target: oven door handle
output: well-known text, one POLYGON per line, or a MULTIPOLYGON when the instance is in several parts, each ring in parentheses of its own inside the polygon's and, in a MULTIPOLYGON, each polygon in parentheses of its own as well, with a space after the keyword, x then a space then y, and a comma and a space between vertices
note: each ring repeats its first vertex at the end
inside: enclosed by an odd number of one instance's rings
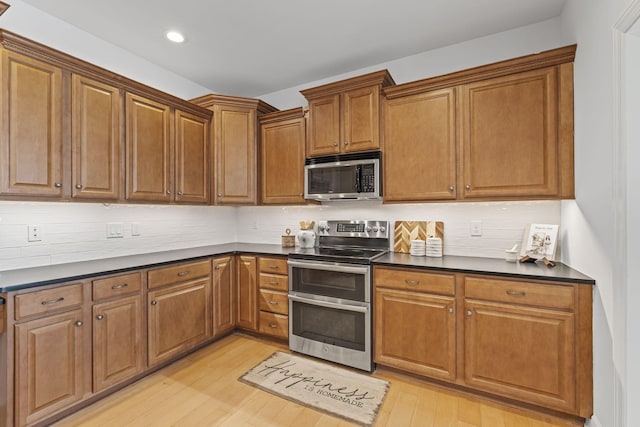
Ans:
POLYGON ((288 265, 294 268, 310 269, 331 271, 348 273, 361 274, 367 274, 369 270, 369 266, 362 266, 364 267, 357 266, 343 265, 345 264, 338 265, 326 263, 300 262, 289 260, 288 265))
POLYGON ((293 295, 288 295, 289 300, 306 304, 319 306, 322 307, 341 310, 357 312, 362 313, 366 313, 370 310, 368 307, 348 305, 349 304, 341 304, 324 301, 308 299, 309 298, 304 298, 293 295))

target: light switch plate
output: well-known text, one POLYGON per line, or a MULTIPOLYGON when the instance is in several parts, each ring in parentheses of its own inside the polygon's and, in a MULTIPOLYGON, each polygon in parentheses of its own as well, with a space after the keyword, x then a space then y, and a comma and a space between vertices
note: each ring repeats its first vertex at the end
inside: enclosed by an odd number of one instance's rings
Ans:
POLYGON ((107 223, 106 237, 109 238, 122 238, 124 237, 123 228, 123 223, 107 223))

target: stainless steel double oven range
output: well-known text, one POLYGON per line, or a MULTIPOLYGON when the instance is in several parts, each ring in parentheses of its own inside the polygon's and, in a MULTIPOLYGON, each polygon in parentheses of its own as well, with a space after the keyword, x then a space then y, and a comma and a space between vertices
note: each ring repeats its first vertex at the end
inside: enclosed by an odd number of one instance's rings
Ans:
POLYGON ((389 246, 388 221, 345 220, 320 223, 318 227, 318 247, 298 250, 289 254, 289 346, 291 350, 371 372, 374 368, 372 357, 372 260, 388 252, 389 246))

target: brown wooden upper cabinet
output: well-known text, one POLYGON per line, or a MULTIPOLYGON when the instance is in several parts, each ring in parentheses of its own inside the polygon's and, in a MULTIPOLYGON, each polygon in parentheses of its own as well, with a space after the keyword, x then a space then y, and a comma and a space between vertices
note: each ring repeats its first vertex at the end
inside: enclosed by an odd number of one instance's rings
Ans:
POLYGON ((58 197, 63 195, 62 138, 63 119, 62 110, 62 72, 60 68, 15 52, 2 49, 1 80, 2 126, 0 144, 1 171, 0 176, 0 193, 7 195, 58 197))
POLYGON ((172 187, 171 173, 172 159, 171 146, 172 148, 171 115, 170 107, 138 95, 126 93, 126 131, 127 171, 126 175, 127 187, 127 200, 134 200, 168 202, 172 199, 171 191, 172 187))
POLYGON ((72 77, 72 96, 71 111, 72 133, 72 194, 73 198, 102 199, 120 199, 123 176, 121 169, 122 158, 121 119, 121 94, 118 88, 75 73, 72 77))
POLYGON ((385 89, 384 114, 384 200, 388 202, 442 200, 480 200, 565 199, 574 197, 573 150, 573 63, 576 45, 544 52, 385 89))
POLYGON ((191 100, 194 104, 213 110, 213 157, 214 171, 211 175, 213 179, 213 199, 216 204, 243 205, 254 205, 258 203, 257 186, 257 159, 258 149, 257 116, 278 110, 274 107, 257 99, 210 94, 191 100))
POLYGON ((295 108, 290 110, 266 114, 260 117, 261 141, 260 157, 261 161, 261 204, 305 204, 304 192, 305 138, 305 123, 304 112, 302 108, 295 108))
POLYGON ((307 145, 306 155, 310 157, 350 152, 380 149, 380 103, 382 88, 393 85, 394 81, 387 70, 383 70, 345 80, 328 84, 314 88, 306 89, 301 92, 309 102, 309 115, 307 145))
POLYGON ((209 203, 209 125, 205 118, 178 110, 173 111, 169 106, 138 95, 127 93, 126 98, 127 200, 171 202, 209 203))

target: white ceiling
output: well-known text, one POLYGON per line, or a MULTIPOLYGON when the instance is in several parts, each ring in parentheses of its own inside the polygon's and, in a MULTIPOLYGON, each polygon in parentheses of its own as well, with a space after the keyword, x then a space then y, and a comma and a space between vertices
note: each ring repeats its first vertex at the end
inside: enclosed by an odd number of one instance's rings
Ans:
POLYGON ((542 21, 560 15, 566 0, 269 0, 108 0, 23 0, 31 5, 182 76, 219 93, 253 97, 471 39, 542 21), (163 38, 168 29, 177 29, 184 33, 187 41, 179 46, 163 38))

